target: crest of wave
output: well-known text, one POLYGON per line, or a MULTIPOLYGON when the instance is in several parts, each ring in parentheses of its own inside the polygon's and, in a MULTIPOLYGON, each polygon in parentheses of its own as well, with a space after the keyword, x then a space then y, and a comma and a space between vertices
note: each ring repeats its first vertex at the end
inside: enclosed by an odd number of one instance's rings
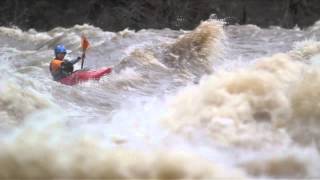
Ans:
POLYGON ((31 87, 24 88, 10 81, 2 81, 0 84, 0 113, 1 119, 0 128, 5 129, 16 126, 24 122, 24 120, 31 114, 53 106, 53 104, 43 95, 37 92, 31 87))
POLYGON ((318 130, 320 126, 320 113, 319 109, 320 95, 320 85, 319 87, 320 79, 319 65, 320 59, 320 42, 313 40, 308 40, 306 41, 300 42, 295 45, 295 50, 291 52, 290 51, 291 55, 303 62, 309 64, 308 68, 305 68, 303 73, 301 73, 299 79, 292 88, 290 95, 291 106, 293 113, 291 114, 291 118, 288 124, 288 129, 291 134, 296 141, 302 144, 306 145, 311 143, 315 143, 320 150, 320 134, 318 130))
POLYGON ((316 178, 320 175, 318 170, 320 166, 319 161, 320 156, 316 149, 312 148, 306 148, 302 149, 296 146, 289 146, 291 147, 279 148, 273 148, 271 153, 267 150, 266 153, 258 155, 258 158, 250 158, 239 164, 244 168, 249 174, 255 177, 268 176, 268 177, 277 178, 316 178))
POLYGON ((40 41, 42 41, 50 39, 50 36, 46 33, 42 33, 38 32, 33 29, 31 29, 28 31, 22 31, 21 29, 17 28, 0 27, 0 37, 4 37, 12 39, 24 41, 28 41, 30 43, 37 43, 40 41))
POLYGON ((320 134, 319 130, 320 126, 320 112, 319 108, 320 104, 320 73, 318 68, 312 68, 303 74, 300 81, 295 85, 293 90, 290 98, 291 98, 293 112, 292 119, 288 125, 290 131, 293 135, 294 139, 303 144, 317 143, 319 150, 320 148, 320 134))
POLYGON ((45 50, 48 48, 52 48, 58 44, 63 44, 70 49, 75 50, 80 48, 79 43, 80 45, 81 35, 84 34, 89 37, 92 43, 91 44, 92 47, 100 45, 108 38, 114 36, 114 33, 101 31, 101 29, 90 25, 85 24, 83 25, 76 25, 70 28, 57 27, 47 32, 39 32, 33 29, 29 29, 28 31, 22 31, 21 29, 17 28, 0 27, 0 41, 5 42, 1 44, 8 44, 12 47, 19 49, 40 50, 45 50))
MULTIPOLYGON (((320 53, 320 49, 319 42, 311 42, 286 54, 276 54, 271 57, 261 59, 256 65, 247 69, 230 72, 221 72, 214 74, 202 79, 199 85, 195 85, 187 88, 180 92, 173 101, 168 115, 164 118, 164 122, 175 131, 181 132, 189 134, 190 129, 195 128, 206 129, 212 139, 219 144, 236 146, 261 148, 278 144, 284 144, 290 141, 285 132, 281 131, 282 127, 289 129, 302 126, 312 130, 313 126, 319 127, 319 114, 317 108, 320 101, 318 94, 319 90, 318 83, 319 75, 318 70, 313 70, 308 63, 310 57, 320 53), (294 125, 291 123, 300 121, 305 122, 310 122, 310 124, 304 124, 294 125), (313 71, 311 75, 307 71, 313 71), (315 82, 309 84, 306 82, 315 82)), ((314 132, 312 137, 317 136, 314 132)))
POLYGON ((319 159, 320 140, 320 120, 319 106, 320 98, 320 77, 319 66, 313 67, 313 61, 320 61, 320 43, 311 41, 300 44, 297 48, 286 54, 282 53, 261 59, 252 67, 231 72, 220 72, 202 79, 199 85, 186 88, 176 96, 170 107, 170 111, 164 119, 165 124, 173 130, 186 136, 192 138, 193 129, 204 132, 215 143, 229 147, 235 147, 249 149, 260 152, 265 150, 269 153, 280 147, 289 148, 289 156, 269 157, 265 160, 252 160, 245 163, 244 167, 247 172, 254 176, 289 177, 310 177, 319 176, 319 161, 312 159, 319 159), (317 147, 312 156, 300 156, 302 150, 307 149, 312 151, 317 147), (291 150, 292 145, 298 147, 298 152, 291 150))
POLYGON ((114 33, 102 31, 100 28, 92 26, 92 25, 85 24, 83 25, 76 25, 70 28, 67 28, 57 27, 48 32, 48 34, 52 37, 51 40, 44 43, 39 48, 46 46, 50 48, 54 47, 57 44, 61 43, 65 45, 69 49, 74 49, 72 50, 80 49, 80 47, 81 35, 85 35, 89 38, 91 43, 90 46, 93 47, 100 45, 106 40, 106 37, 110 37, 114 35, 114 33))
POLYGON ((170 66, 168 67, 174 67, 183 70, 187 70, 197 72, 202 72, 204 71, 208 73, 212 70, 212 59, 218 57, 222 50, 222 41, 225 37, 223 28, 224 22, 216 20, 208 20, 202 22, 197 28, 192 31, 180 36, 168 49, 167 53, 163 61, 170 66))
POLYGON ((112 178, 119 179, 145 178, 160 179, 179 179, 184 178, 201 179, 219 177, 242 177, 243 175, 237 171, 227 172, 220 167, 208 162, 205 160, 183 152, 170 152, 160 151, 152 153, 142 153, 135 150, 131 150, 120 148, 109 148, 98 138, 90 137, 87 135, 78 136, 80 134, 66 129, 65 125, 56 120, 60 118, 59 116, 47 116, 52 110, 48 112, 44 111, 34 114, 30 119, 29 123, 19 129, 13 134, 4 138, 0 142, 1 146, 0 159, 0 177, 12 179, 20 178, 25 179, 30 179, 72 178, 103 178, 108 179, 112 178), (197 162, 197 166, 194 166, 194 162, 197 162), (37 121, 41 119, 41 124, 37 121))

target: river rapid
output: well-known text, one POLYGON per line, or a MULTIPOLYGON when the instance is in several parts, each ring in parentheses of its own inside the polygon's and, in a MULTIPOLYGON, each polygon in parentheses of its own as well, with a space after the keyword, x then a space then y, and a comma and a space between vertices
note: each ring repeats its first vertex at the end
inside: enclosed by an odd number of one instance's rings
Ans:
MULTIPOLYGON (((200 23, 198 27, 191 31, 163 29, 144 29, 136 32, 128 29, 118 32, 108 32, 90 25, 77 25, 71 28, 58 27, 46 32, 38 32, 34 30, 22 31, 18 28, 0 27, 0 178, 122 178, 155 179, 189 178, 202 179, 219 178, 320 178, 320 22, 306 29, 286 29, 275 27, 263 29, 253 25, 234 25, 226 26, 223 21, 211 19, 200 23), (67 55, 72 58, 81 55, 80 41, 82 33, 86 35, 91 45, 87 52, 85 63, 85 68, 96 69, 107 66, 113 66, 113 72, 99 81, 90 81, 74 86, 67 86, 52 80, 48 66, 53 57, 53 48, 58 44, 64 44, 71 52, 67 55)), ((74 69, 81 68, 79 62, 74 69)))

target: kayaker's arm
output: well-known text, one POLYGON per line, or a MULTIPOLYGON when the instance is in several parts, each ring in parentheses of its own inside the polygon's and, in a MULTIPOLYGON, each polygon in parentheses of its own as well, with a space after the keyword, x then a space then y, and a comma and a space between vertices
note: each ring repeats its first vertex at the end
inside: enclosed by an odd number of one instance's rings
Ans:
POLYGON ((62 72, 63 72, 68 74, 73 72, 74 68, 73 65, 81 60, 81 57, 77 57, 76 59, 72 60, 66 60, 66 58, 62 64, 62 68, 61 66, 62 72))
POLYGON ((73 65, 80 61, 81 59, 81 57, 78 57, 75 59, 68 62, 71 63, 73 65))

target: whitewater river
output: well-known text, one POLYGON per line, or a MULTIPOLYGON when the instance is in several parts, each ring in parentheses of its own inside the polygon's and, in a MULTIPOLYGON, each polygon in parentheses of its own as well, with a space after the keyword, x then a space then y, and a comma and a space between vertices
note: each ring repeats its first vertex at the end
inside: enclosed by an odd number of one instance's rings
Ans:
POLYGON ((137 31, 125 30, 118 32, 107 32, 93 26, 85 25, 63 28, 58 27, 48 32, 22 31, 17 28, 0 27, 0 178, 80 178, 134 178, 143 179, 156 178, 160 179, 185 178, 205 179, 220 178, 320 178, 320 22, 306 29, 284 29, 277 27, 263 29, 253 25, 235 26, 224 26, 224 23, 216 20, 203 21, 194 31, 176 31, 168 29, 157 30, 151 29, 137 31), (72 58, 81 55, 80 42, 82 33, 86 35, 91 44, 86 56, 85 67, 92 69, 108 66, 113 66, 113 73, 104 77, 99 81, 90 81, 74 86, 66 86, 52 80, 48 66, 53 57, 53 49, 56 44, 64 44, 71 52, 67 55, 72 58))

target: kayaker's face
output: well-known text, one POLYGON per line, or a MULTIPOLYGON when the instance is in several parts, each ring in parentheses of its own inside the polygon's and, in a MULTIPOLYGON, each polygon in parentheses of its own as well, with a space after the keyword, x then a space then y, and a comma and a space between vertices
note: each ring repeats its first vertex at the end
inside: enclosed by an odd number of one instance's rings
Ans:
POLYGON ((65 53, 59 53, 56 55, 57 59, 62 60, 64 59, 65 55, 65 53))

